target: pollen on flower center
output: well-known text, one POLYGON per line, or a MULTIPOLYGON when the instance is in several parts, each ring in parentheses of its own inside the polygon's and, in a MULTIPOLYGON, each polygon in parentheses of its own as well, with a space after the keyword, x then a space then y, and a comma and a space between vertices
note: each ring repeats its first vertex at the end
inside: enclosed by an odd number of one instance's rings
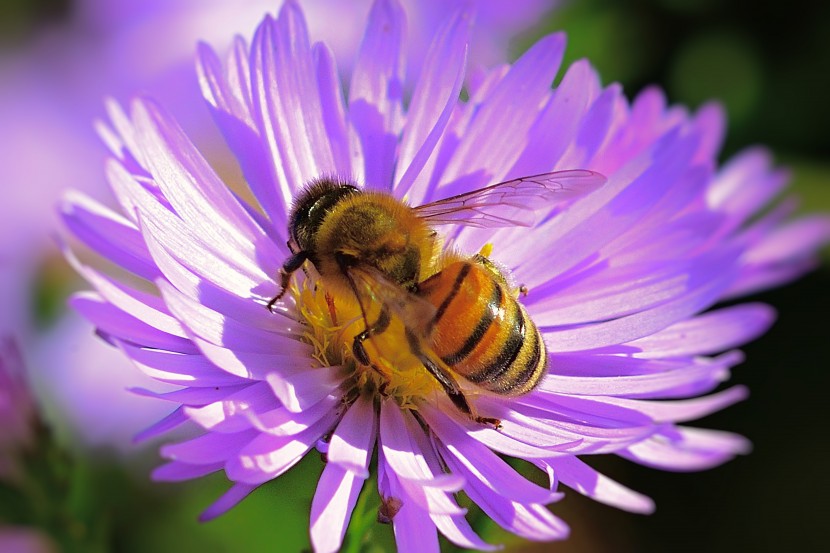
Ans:
POLYGON ((404 408, 416 409, 418 402, 441 390, 439 383, 424 368, 410 350, 406 340, 404 326, 400 319, 393 316, 390 325, 384 332, 374 335, 362 343, 371 361, 371 366, 364 365, 355 358, 353 348, 355 337, 365 329, 365 323, 359 307, 353 298, 329 294, 320 281, 312 278, 294 279, 288 291, 295 298, 299 319, 306 327, 300 338, 314 348, 313 357, 322 366, 342 365, 353 372, 352 383, 356 389, 392 397, 404 408))

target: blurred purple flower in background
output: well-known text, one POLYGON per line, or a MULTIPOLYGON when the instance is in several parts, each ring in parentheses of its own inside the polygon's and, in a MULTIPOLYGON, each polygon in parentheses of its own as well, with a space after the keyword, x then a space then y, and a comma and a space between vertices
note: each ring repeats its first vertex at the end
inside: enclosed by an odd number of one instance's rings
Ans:
POLYGON ((59 549, 51 541, 46 535, 36 530, 22 527, 0 527, 0 549, 5 553, 58 553, 59 549))
POLYGON ((0 338, 0 479, 14 478, 18 469, 16 459, 18 452, 34 442, 34 426, 36 418, 34 401, 26 377, 22 359, 18 346, 11 338, 0 338))
POLYGON ((706 311, 720 300, 789 281, 811 266, 816 248, 830 239, 830 222, 823 216, 787 222, 788 204, 758 216, 787 182, 761 149, 744 153, 718 171, 716 160, 724 125, 722 112, 711 104, 692 115, 681 107, 668 107, 660 91, 650 88, 629 103, 618 85, 603 86, 587 61, 575 62, 552 90, 566 43, 561 33, 544 38, 512 65, 466 74, 471 19, 462 11, 442 23, 418 77, 404 81, 405 16, 397 1, 379 1, 374 5, 344 100, 333 52, 323 44, 311 45, 302 12, 294 2, 260 24, 250 46, 239 37, 222 63, 209 47, 199 50, 199 75, 210 110, 240 165, 256 204, 252 206, 229 190, 172 118, 151 100, 134 100, 128 113, 111 103, 109 126, 100 129, 115 158, 107 164, 107 176, 121 209, 120 215, 81 195, 69 195, 61 210, 67 226, 84 244, 139 279, 111 277, 69 256, 96 291, 77 294, 71 303, 148 376, 180 388, 170 393, 139 392, 171 402, 173 412, 141 436, 147 438, 187 423, 197 437, 161 449, 170 462, 154 472, 158 480, 185 480, 224 470, 233 487, 203 514, 207 519, 225 512, 261 484, 282 475, 315 446, 328 458, 311 507, 311 540, 316 551, 338 550, 377 444, 378 489, 401 551, 438 550, 437 531, 461 547, 490 549, 471 529, 453 495, 461 490, 499 525, 524 538, 543 541, 567 537, 568 527, 547 509, 559 484, 625 510, 650 513, 652 501, 594 471, 578 456, 611 453, 657 469, 684 471, 710 468, 750 449, 742 436, 681 425, 744 399, 747 390, 738 386, 705 396, 725 380, 743 355, 732 349, 762 334, 775 318, 770 307, 753 303, 706 311), (470 395, 477 411, 503 421, 499 430, 474 422, 454 409, 424 371, 400 372, 384 394, 369 386, 345 336, 362 330, 362 321, 333 328, 321 283, 300 277, 274 315, 264 305, 278 292, 277 271, 290 253, 286 247, 287 210, 302 185, 322 175, 337 175, 420 204, 518 176, 578 167, 606 175, 607 185, 561 212, 551 208, 534 229, 449 227, 446 246, 471 254, 492 243, 493 257, 532 291, 522 301, 543 334, 550 354, 550 372, 532 393, 512 399, 470 395), (550 487, 533 485, 496 454, 526 459, 550 475, 550 487), (407 105, 401 90, 414 90, 407 105), (470 99, 458 101, 464 85, 470 99))
POLYGON ((135 451, 133 437, 151 423, 169 412, 168 406, 131 393, 129 387, 145 386, 154 381, 135 369, 120 352, 95 336, 94 327, 76 313, 70 312, 52 327, 40 335, 34 345, 30 364, 43 368, 39 373, 40 378, 48 378, 48 382, 38 383, 47 405, 46 416, 52 427, 77 436, 82 446, 114 449, 124 455, 135 451))
MULTIPOLYGON (((228 50, 234 33, 250 34, 265 12, 279 8, 279 0, 154 0, 139 2, 120 0, 82 0, 74 4, 72 16, 67 24, 44 29, 20 51, 5 52, 0 62, 0 163, 4 167, 5 197, 0 213, 5 226, 0 241, 0 300, 5 307, 0 322, 0 330, 19 339, 34 372, 37 388, 54 401, 61 412, 53 417, 57 423, 69 422, 87 444, 124 446, 139 420, 147 424, 158 415, 158 407, 125 391, 126 386, 142 383, 139 374, 127 379, 123 357, 115 357, 73 317, 67 317, 46 334, 35 335, 32 319, 32 284, 45 257, 54 254, 54 204, 67 187, 85 191, 112 205, 101 171, 105 155, 92 123, 104 113, 104 96, 124 99, 142 89, 165 103, 215 167, 232 181, 236 175, 235 162, 217 133, 200 95, 193 59, 198 40, 206 40, 220 51, 228 50), (118 416, 101 416, 129 404, 132 424, 114 424, 118 416), (92 369, 105 363, 112 367, 102 379, 92 369)), ((532 24, 556 3, 550 0, 520 0, 507 9, 497 0, 480 0, 478 61, 484 65, 505 59, 509 37, 532 24)), ((344 2, 337 0, 310 0, 304 2, 314 34, 328 38, 341 60, 352 60, 370 7, 370 0, 344 2)), ((416 60, 421 59, 438 20, 461 1, 410 2, 411 34, 410 53, 416 60)))

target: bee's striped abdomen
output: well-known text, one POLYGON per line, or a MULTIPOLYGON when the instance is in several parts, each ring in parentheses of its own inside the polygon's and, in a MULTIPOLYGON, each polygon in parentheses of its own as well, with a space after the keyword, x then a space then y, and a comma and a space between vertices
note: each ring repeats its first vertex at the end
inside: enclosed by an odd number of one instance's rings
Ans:
POLYGON ((452 264, 419 285, 419 294, 436 307, 432 348, 442 361, 455 372, 479 387, 500 395, 519 395, 533 388, 546 370, 547 354, 541 336, 523 308, 488 268, 474 261, 461 261, 452 264))

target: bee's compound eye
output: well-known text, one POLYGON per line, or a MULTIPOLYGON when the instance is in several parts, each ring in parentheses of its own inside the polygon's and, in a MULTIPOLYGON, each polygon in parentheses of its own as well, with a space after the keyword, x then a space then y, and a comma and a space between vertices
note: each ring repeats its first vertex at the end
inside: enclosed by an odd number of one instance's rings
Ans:
POLYGON ((310 249, 317 231, 327 215, 342 199, 361 192, 352 182, 330 177, 323 177, 310 182, 296 199, 291 214, 289 222, 289 233, 300 249, 305 250, 310 249))

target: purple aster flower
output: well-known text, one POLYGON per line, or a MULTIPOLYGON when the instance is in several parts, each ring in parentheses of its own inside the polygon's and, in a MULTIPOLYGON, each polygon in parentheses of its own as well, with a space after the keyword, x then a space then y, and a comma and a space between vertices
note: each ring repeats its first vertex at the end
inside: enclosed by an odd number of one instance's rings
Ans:
MULTIPOLYGON (((250 45, 238 37, 224 65, 209 47, 200 48, 198 70, 209 108, 239 163, 252 196, 228 189, 177 124, 154 101, 136 99, 127 113, 114 103, 109 105, 111 124, 100 129, 113 154, 106 173, 122 211, 118 214, 79 194, 69 195, 61 210, 68 228, 87 246, 136 277, 115 278, 69 257, 95 290, 76 295, 70 302, 147 375, 179 388, 171 392, 137 391, 172 403, 173 412, 140 436, 155 436, 189 422, 197 436, 161 449, 168 462, 153 473, 156 480, 185 480, 222 470, 233 485, 202 517, 220 516, 260 485, 285 473, 313 448, 324 452, 327 460, 312 502, 310 532, 315 551, 337 551, 364 481, 376 469, 381 520, 392 524, 400 551, 438 550, 438 532, 462 548, 493 549, 473 532, 454 494, 462 491, 499 525, 526 539, 543 541, 566 538, 569 528, 549 510, 560 484, 621 509, 650 513, 652 501, 597 472, 581 459, 587 455, 614 454, 654 468, 682 471, 709 469, 749 450, 743 436, 683 424, 744 399, 747 390, 739 386, 712 393, 743 358, 734 348, 763 333, 775 317, 770 307, 754 303, 710 310, 719 300, 783 282, 808 269, 816 248, 830 237, 830 222, 824 217, 786 222, 787 206, 756 216, 787 181, 760 150, 741 155, 718 172, 715 160, 724 124, 720 111, 711 105, 694 114, 667 105, 659 90, 647 90, 629 103, 618 85, 603 87, 587 61, 573 64, 553 90, 566 41, 560 33, 542 39, 514 64, 465 75, 471 20, 463 10, 441 23, 408 102, 404 102, 405 14, 397 1, 379 0, 373 6, 345 99, 331 50, 324 43, 311 44, 301 9, 292 1, 260 24, 250 45), (291 278, 286 295, 270 310, 265 307, 281 291, 279 269, 293 253, 287 248, 290 205, 308 182, 330 175, 419 205, 517 177, 571 169, 591 170, 608 178, 604 186, 568 206, 539 204, 535 227, 439 226, 445 248, 471 255, 485 251, 530 291, 520 300, 542 334, 549 354, 549 371, 533 391, 508 399, 461 384, 475 412, 500 420, 500 426, 475 421, 459 410, 402 340, 372 354, 388 371, 382 380, 357 357, 352 339, 365 328, 364 317, 346 292, 328 288, 309 263, 291 278), (549 487, 531 483, 503 460, 502 455, 525 459, 549 475, 549 487), (467 100, 459 100, 466 79, 467 100)), ((513 217, 508 206, 494 216, 513 217)))

